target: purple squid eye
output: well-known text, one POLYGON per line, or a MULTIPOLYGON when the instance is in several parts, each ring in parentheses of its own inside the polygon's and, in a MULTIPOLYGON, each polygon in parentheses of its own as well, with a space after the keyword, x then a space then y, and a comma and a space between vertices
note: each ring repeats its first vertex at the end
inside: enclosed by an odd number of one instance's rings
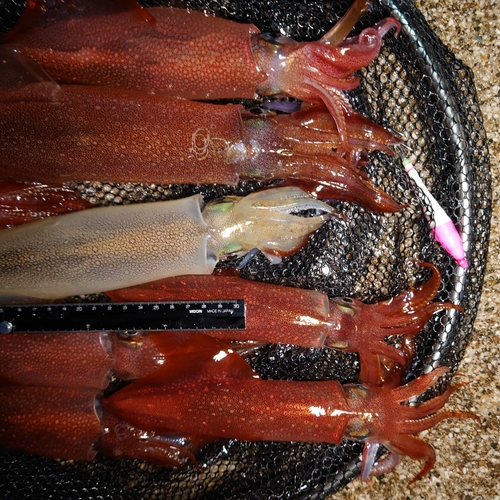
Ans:
POLYGON ((301 106, 301 102, 297 100, 275 99, 277 100, 269 100, 264 102, 262 106, 266 109, 274 111, 282 112, 288 114, 292 113, 299 110, 301 106))

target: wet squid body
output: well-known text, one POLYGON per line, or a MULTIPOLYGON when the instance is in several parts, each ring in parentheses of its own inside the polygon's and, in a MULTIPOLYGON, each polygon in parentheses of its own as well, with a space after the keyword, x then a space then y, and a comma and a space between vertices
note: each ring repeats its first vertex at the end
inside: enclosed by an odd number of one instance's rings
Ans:
POLYGON ((331 217, 332 210, 329 205, 309 197, 300 188, 282 187, 257 192, 243 198, 229 197, 212 201, 205 205, 200 194, 181 200, 122 206, 95 208, 32 222, 0 231, 0 300, 5 301, 29 299, 52 299, 81 294, 97 293, 183 274, 211 274, 219 260, 231 256, 243 255, 255 248, 261 250, 274 260, 292 253, 303 246, 311 233, 331 217), (290 213, 308 209, 319 210, 322 214, 315 217, 300 217, 290 213))
POLYGON ((108 292, 108 296, 117 302, 151 302, 197 300, 233 300, 237 298, 245 300, 246 318, 245 330, 211 330, 205 334, 225 340, 254 341, 268 343, 281 343, 313 348, 327 347, 360 354, 360 381, 375 385, 384 385, 386 376, 378 360, 379 355, 393 364, 388 379, 396 379, 397 367, 404 367, 412 354, 404 344, 399 348, 386 343, 386 336, 404 335, 408 340, 421 331, 431 316, 441 310, 458 308, 450 303, 432 302, 440 284, 440 273, 432 264, 420 263, 432 270, 432 276, 426 283, 416 288, 411 288, 388 300, 373 304, 366 304, 348 297, 338 297, 331 299, 323 292, 280 286, 243 279, 226 270, 223 274, 217 273, 210 276, 182 276, 108 292))
MULTIPOLYGON (((334 122, 324 109, 313 107, 292 114, 267 117, 241 116, 241 106, 206 104, 139 92, 78 85, 64 85, 36 83, 18 90, 0 94, 0 141, 3 153, 0 159, 0 173, 4 179, 38 181, 56 183, 78 180, 100 180, 112 182, 199 183, 236 184, 239 179, 281 179, 315 193, 319 197, 357 203, 373 211, 396 211, 402 209, 391 197, 373 185, 368 176, 332 150, 340 144, 334 122)), ((348 119, 349 129, 354 136, 350 141, 355 148, 382 149, 398 141, 381 128, 360 117, 348 119), (364 127, 362 132, 355 132, 358 125, 364 127)))
POLYGON ((126 339, 87 333, 27 336, 17 334, 0 336, 2 342, 0 377, 4 382, 0 388, 0 444, 9 448, 18 448, 52 457, 90 460, 98 451, 119 458, 138 458, 162 465, 179 466, 194 458, 192 454, 208 442, 225 437, 247 440, 297 441, 339 443, 344 438, 365 441, 362 478, 388 471, 406 455, 426 463, 415 480, 427 473, 435 463, 435 452, 431 446, 414 435, 447 418, 476 418, 473 414, 451 411, 439 411, 456 387, 451 387, 443 394, 417 407, 401 404, 427 390, 448 369, 440 368, 401 387, 360 384, 341 385, 338 381, 313 381, 262 380, 233 348, 224 341, 193 332, 154 334, 126 339), (99 396, 101 389, 106 386, 110 370, 123 379, 135 379, 132 383, 106 398, 99 396), (377 449, 381 443, 390 450, 389 456, 374 466, 377 449), (47 362, 57 361, 58 370, 46 370, 47 362))

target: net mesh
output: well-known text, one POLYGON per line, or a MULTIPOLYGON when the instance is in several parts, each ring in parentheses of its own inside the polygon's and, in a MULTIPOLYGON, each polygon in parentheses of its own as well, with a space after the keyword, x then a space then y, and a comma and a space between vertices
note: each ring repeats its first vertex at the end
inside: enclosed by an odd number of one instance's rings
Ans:
MULTIPOLYGON (((403 24, 399 37, 386 36, 379 57, 360 72, 361 86, 348 97, 356 108, 369 117, 403 136, 422 179, 461 231, 470 268, 464 272, 434 240, 421 196, 408 179, 399 159, 372 152, 366 169, 376 184, 408 207, 398 214, 374 214, 354 205, 330 201, 346 218, 332 220, 316 232, 303 250, 273 266, 261 255, 254 256, 242 271, 250 279, 326 291, 330 297, 347 295, 371 303, 384 299, 426 280, 429 272, 408 259, 414 258, 436 264, 443 276, 437 299, 461 305, 464 314, 448 311, 435 315, 416 340, 416 355, 405 376, 408 381, 432 367, 447 365, 455 371, 467 345, 477 311, 485 268, 491 209, 490 173, 486 140, 470 70, 458 62, 434 34, 411 0, 381 0, 358 22, 357 31, 391 14, 403 24)), ((205 447, 198 456, 201 470, 191 467, 178 471, 156 467, 137 460, 118 461, 99 456, 91 463, 51 460, 16 451, 0 450, 0 494, 3 498, 160 499, 268 499, 323 498, 339 489, 359 473, 360 443, 344 442, 339 446, 298 443, 250 442, 223 440, 205 447)), ((350 1, 196 0, 174 4, 205 11, 234 20, 255 23, 261 31, 284 34, 302 41, 319 39, 349 7, 350 1)), ((247 359, 263 378, 304 380, 339 379, 343 382, 355 382, 359 367, 356 355, 282 345, 265 345, 247 359)), ((134 203, 176 198, 199 192, 208 200, 229 193, 246 194, 263 185, 257 182, 242 182, 235 188, 220 186, 169 186, 124 184, 112 185, 94 182, 75 185, 84 197, 98 204, 134 203)), ((21 1, 4 0, 0 5, 0 24, 5 32, 12 27, 24 8, 21 1)))

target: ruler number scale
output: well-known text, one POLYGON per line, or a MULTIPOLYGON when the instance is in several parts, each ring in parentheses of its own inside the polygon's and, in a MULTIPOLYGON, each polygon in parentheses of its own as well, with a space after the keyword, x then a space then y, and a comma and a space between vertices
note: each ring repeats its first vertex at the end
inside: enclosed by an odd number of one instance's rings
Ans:
POLYGON ((34 305, 0 305, 0 333, 31 333, 101 331, 119 331, 142 330, 148 331, 207 330, 218 330, 245 329, 246 318, 245 301, 239 300, 208 301, 131 302, 123 303, 40 304, 34 305))

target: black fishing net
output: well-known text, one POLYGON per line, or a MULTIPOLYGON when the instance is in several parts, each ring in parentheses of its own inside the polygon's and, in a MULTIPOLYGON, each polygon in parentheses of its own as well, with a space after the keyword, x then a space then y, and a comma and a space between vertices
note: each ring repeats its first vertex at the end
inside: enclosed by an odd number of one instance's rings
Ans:
MULTIPOLYGON (((390 297, 429 278, 428 273, 409 258, 435 263, 442 274, 442 283, 437 299, 461 305, 464 312, 449 311, 436 314, 416 340, 417 353, 406 374, 406 381, 433 367, 446 365, 455 370, 463 355, 476 316, 485 268, 491 210, 490 177, 486 140, 470 70, 457 61, 433 33, 411 0, 381 0, 358 22, 357 31, 391 14, 403 24, 400 37, 386 36, 382 50, 374 62, 360 72, 362 85, 348 96, 355 107, 370 118, 402 135, 421 177, 457 225, 464 239, 469 269, 463 271, 433 238, 419 193, 413 187, 398 158, 372 152, 366 168, 375 183, 408 208, 397 214, 374 214, 354 205, 330 201, 346 218, 332 220, 316 232, 302 252, 273 266, 261 255, 254 256, 242 271, 246 278, 326 291, 330 297, 344 295, 372 303, 390 297)), ((0 451, 0 497, 11 499, 57 498, 108 499, 269 499, 324 498, 358 475, 361 444, 346 442, 339 446, 301 443, 249 442, 222 440, 205 448, 198 456, 200 469, 191 466, 179 471, 156 467, 136 460, 118 461, 99 456, 91 463, 52 460, 12 451, 0 451)), ((261 31, 284 34, 299 40, 318 40, 348 8, 351 1, 197 0, 182 2, 183 6, 239 21, 255 23, 261 31)), ((265 378, 306 380, 335 378, 347 383, 357 380, 358 357, 326 349, 318 350, 271 344, 254 352, 247 360, 265 378)), ((75 187, 88 199, 101 205, 174 198, 200 191, 207 200, 228 193, 246 194, 261 184, 244 181, 236 189, 217 186, 149 186, 82 183, 75 187)), ((11 29, 23 7, 14 1, 3 0, 0 4, 0 26, 11 29)))

